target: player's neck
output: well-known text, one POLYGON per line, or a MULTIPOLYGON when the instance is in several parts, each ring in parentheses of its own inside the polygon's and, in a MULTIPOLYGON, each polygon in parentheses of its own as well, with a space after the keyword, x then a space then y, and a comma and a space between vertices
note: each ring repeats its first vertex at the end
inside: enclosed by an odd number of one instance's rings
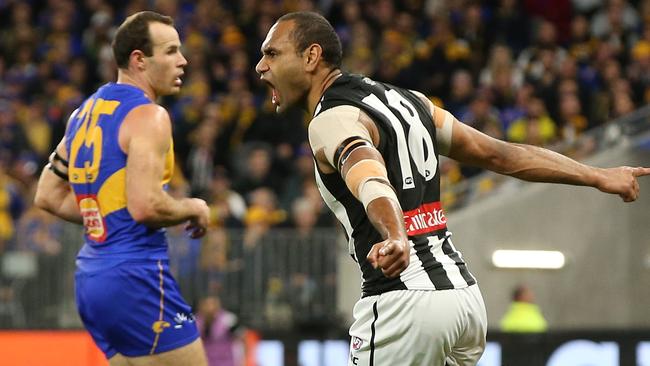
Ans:
POLYGON ((336 68, 334 69, 328 70, 324 73, 320 79, 320 82, 316 82, 312 88, 308 97, 308 112, 313 116, 316 108, 325 91, 336 79, 342 75, 341 69, 336 68))
POLYGON ((145 94, 151 101, 155 102, 157 98, 155 91, 151 87, 146 81, 143 75, 135 75, 128 70, 118 69, 118 75, 116 83, 121 84, 126 84, 131 85, 143 90, 145 94))

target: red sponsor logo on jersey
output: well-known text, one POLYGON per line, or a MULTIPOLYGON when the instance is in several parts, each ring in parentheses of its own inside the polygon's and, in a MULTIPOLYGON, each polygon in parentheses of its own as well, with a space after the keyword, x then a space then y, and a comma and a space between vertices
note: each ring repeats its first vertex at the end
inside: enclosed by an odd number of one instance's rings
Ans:
POLYGON ((101 213, 100 207, 96 195, 80 195, 82 194, 76 196, 81 215, 83 220, 83 224, 86 230, 86 235, 92 240, 99 243, 104 242, 107 236, 106 229, 106 223, 104 218, 101 213))
POLYGON ((417 208, 406 212, 404 212, 404 218, 406 230, 409 236, 424 234, 446 228, 446 218, 440 202, 429 203, 424 204, 417 208))

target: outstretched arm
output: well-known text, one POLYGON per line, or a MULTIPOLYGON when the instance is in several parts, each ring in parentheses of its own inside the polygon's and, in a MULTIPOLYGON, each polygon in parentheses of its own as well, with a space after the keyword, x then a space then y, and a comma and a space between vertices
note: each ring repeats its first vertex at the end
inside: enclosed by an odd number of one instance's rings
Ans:
POLYGON ((617 194, 627 203, 638 199, 639 192, 638 177, 650 174, 650 168, 634 167, 599 168, 583 164, 565 156, 550 150, 530 145, 509 143, 488 136, 473 128, 455 120, 453 124, 451 146, 448 156, 463 163, 477 166, 528 181, 569 184, 594 187, 603 192, 617 194))
POLYGON ((434 105, 420 93, 416 92, 424 102, 428 104, 437 130, 439 148, 443 154, 461 163, 480 167, 528 181, 567 184, 594 187, 605 193, 617 194, 626 202, 635 201, 639 195, 639 186, 637 178, 641 176, 650 175, 650 168, 624 166, 612 168, 600 168, 587 165, 550 150, 530 145, 511 143, 493 138, 457 120, 447 111, 434 105))

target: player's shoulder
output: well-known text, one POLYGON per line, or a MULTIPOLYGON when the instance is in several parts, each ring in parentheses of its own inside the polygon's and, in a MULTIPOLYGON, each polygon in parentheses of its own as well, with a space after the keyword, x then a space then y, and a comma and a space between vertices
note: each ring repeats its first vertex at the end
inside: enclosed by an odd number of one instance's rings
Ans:
POLYGON ((425 94, 419 91, 411 89, 408 89, 408 91, 412 93, 422 100, 424 102, 426 101, 428 105, 429 99, 430 98, 427 98, 425 94))
POLYGON ((308 135, 311 136, 315 134, 321 134, 331 132, 337 132, 332 129, 342 130, 348 129, 345 126, 346 124, 358 122, 361 114, 361 109, 353 105, 341 104, 342 105, 337 105, 322 111, 315 116, 310 122, 308 126, 308 135))
POLYGON ((140 105, 129 111, 124 120, 120 129, 120 138, 130 139, 132 137, 139 136, 146 137, 157 140, 159 138, 163 141, 168 139, 171 135, 171 120, 167 111, 164 107, 154 103, 150 103, 140 105))
POLYGON ((170 120, 169 114, 165 108, 155 103, 149 103, 145 104, 142 104, 135 107, 127 114, 125 118, 125 122, 135 120, 141 123, 147 124, 148 123, 160 123, 169 122, 170 120))

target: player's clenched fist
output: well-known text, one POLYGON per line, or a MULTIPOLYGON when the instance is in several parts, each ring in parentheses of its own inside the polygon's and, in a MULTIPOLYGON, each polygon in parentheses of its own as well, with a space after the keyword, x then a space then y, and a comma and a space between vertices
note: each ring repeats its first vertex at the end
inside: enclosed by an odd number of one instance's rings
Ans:
POLYGON ((401 240, 388 239, 373 245, 367 257, 368 260, 374 268, 381 268, 383 273, 386 277, 393 278, 398 277, 401 272, 408 267, 410 254, 408 243, 401 240))
POLYGON ((191 202, 196 213, 194 217, 190 221, 186 227, 186 229, 189 233, 191 238, 199 238, 205 235, 208 226, 209 218, 209 208, 207 204, 204 200, 196 198, 192 198, 190 202, 191 202))

